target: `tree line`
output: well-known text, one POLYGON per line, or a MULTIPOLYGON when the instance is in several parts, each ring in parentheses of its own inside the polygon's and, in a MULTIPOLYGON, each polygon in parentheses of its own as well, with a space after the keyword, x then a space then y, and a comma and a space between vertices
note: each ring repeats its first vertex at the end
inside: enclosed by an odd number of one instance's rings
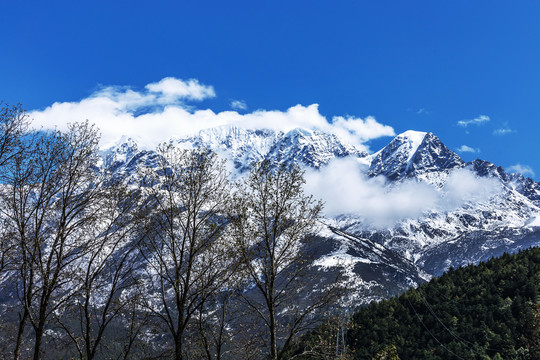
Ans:
POLYGON ((0 113, 0 350, 3 358, 57 359, 62 358, 97 359, 230 359, 282 359, 298 336, 319 323, 323 312, 333 305, 340 293, 337 283, 308 296, 310 260, 304 248, 312 240, 323 205, 302 191, 303 171, 292 165, 276 166, 266 162, 255 164, 249 174, 239 182, 231 180, 224 161, 208 149, 181 150, 170 144, 162 144, 156 150, 156 155, 137 169, 136 182, 108 168, 99 155, 99 131, 88 122, 71 124, 66 131, 30 130, 30 120, 22 107, 3 104, 0 113))
MULTIPOLYGON (((540 359, 540 249, 532 248, 513 255, 505 254, 501 257, 483 263, 450 270, 443 275, 393 298, 377 303, 372 303, 356 312, 346 325, 346 343, 348 348, 343 359, 479 359, 540 359)), ((336 321, 326 323, 302 338, 287 354, 289 359, 336 359, 336 321)))

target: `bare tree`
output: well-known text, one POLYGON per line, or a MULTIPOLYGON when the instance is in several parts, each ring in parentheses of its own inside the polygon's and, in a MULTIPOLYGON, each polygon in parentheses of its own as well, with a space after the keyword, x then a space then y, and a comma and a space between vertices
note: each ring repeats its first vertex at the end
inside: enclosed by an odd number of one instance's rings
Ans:
POLYGON ((190 324, 197 324, 192 320, 212 295, 221 290, 231 275, 231 270, 227 260, 232 258, 230 245, 224 236, 227 223, 226 213, 230 200, 230 186, 223 162, 218 159, 215 153, 205 149, 179 150, 171 144, 158 147, 159 160, 158 169, 145 169, 142 192, 146 194, 144 205, 142 206, 145 234, 142 244, 148 270, 148 292, 155 296, 148 296, 145 306, 164 324, 172 339, 175 359, 182 359, 195 348, 185 345, 192 343, 192 339, 187 337, 190 324))
POLYGON ((29 123, 29 119, 21 104, 10 106, 4 103, 0 102, 0 167, 4 166, 17 152, 17 150, 22 138, 27 132, 29 123))
POLYGON ((351 319, 347 310, 343 311, 339 310, 326 314, 324 323, 318 326, 306 336, 296 343, 286 357, 287 359, 318 360, 348 360, 353 359, 353 355, 345 342, 346 338, 346 332, 355 326, 351 319))
MULTIPOLYGON (((311 256, 305 252, 306 246, 313 238, 313 234, 322 210, 322 203, 304 194, 302 187, 304 183, 303 172, 296 166, 282 166, 274 167, 270 162, 263 162, 253 168, 245 184, 237 194, 235 209, 237 213, 234 225, 237 251, 242 260, 253 288, 243 294, 243 299, 254 315, 253 320, 259 319, 262 323, 265 342, 271 359, 281 359, 297 335, 314 325, 315 313, 331 303, 336 294, 336 286, 332 284, 319 294, 308 291, 314 288, 314 281, 308 277, 311 256)), ((250 338, 255 336, 255 322, 250 329, 250 338)))
MULTIPOLYGON (((29 122, 27 115, 20 105, 10 106, 0 101, 0 287, 0 293, 9 294, 9 280, 10 274, 9 270, 12 265, 10 262, 15 245, 13 238, 12 229, 10 229, 8 220, 4 215, 1 209, 5 209, 6 193, 6 183, 8 182, 9 168, 9 164, 22 147, 21 142, 24 137, 27 133, 29 122)), ((11 346, 14 339, 9 338, 14 331, 13 322, 10 318, 10 310, 6 307, 9 297, 2 296, 1 299, 4 303, 0 312, 0 325, 3 335, 0 344, 0 353, 6 353, 11 346)))
MULTIPOLYGON (((134 310, 130 305, 136 296, 136 281, 133 275, 133 268, 138 262, 134 217, 138 197, 119 179, 113 181, 105 170, 101 175, 104 179, 99 189, 100 195, 95 204, 96 221, 87 231, 88 250, 74 269, 74 284, 77 288, 70 301, 66 303, 62 311, 57 317, 58 323, 72 341, 81 359, 93 360, 99 353, 102 344, 113 339, 105 339, 107 330, 111 324, 116 321, 116 328, 121 329, 121 316, 125 314, 132 318, 136 314, 126 314, 134 310)), ((134 339, 130 336, 127 348, 117 350, 125 356, 129 355, 130 345, 134 339)), ((107 357, 114 355, 109 350, 107 357)), ((121 341, 115 335, 114 341, 121 341)))
POLYGON ((208 360, 221 360, 225 351, 224 347, 232 340, 227 327, 228 323, 229 307, 233 295, 233 291, 223 290, 211 298, 207 302, 206 307, 199 310, 197 318, 198 333, 204 350, 205 355, 208 360))
POLYGON ((99 197, 99 190, 96 184, 97 143, 99 138, 96 130, 87 123, 73 124, 67 132, 39 132, 15 155, 8 171, 9 177, 6 187, 5 215, 9 223, 9 230, 12 234, 17 246, 17 251, 14 255, 15 262, 16 289, 22 308, 19 314, 19 327, 14 352, 14 358, 19 359, 27 321, 29 322, 34 333, 33 350, 33 359, 40 359, 43 338, 50 315, 65 303, 73 293, 72 279, 70 269, 90 250, 86 235, 89 227, 96 222, 96 202, 99 197))
MULTIPOLYGON (((12 159, 21 149, 21 140, 27 132, 29 123, 28 116, 20 104, 14 106, 10 106, 0 101, 0 183, 5 183, 8 175, 7 166, 12 159)), ((9 251, 14 244, 9 240, 11 236, 8 231, 8 227, 4 223, 6 218, 2 217, 0 221, 1 226, 0 231, 0 274, 7 265, 9 251)), ((0 200, 4 200, 1 196, 0 200)))
MULTIPOLYGON (((238 354, 237 335, 242 333, 240 324, 244 322, 242 305, 238 300, 241 294, 246 288, 245 275, 239 267, 241 264, 236 257, 235 261, 231 263, 231 259, 225 259, 230 270, 229 278, 221 290, 213 293, 197 312, 197 320, 196 322, 198 339, 200 343, 199 347, 204 349, 203 356, 209 360, 217 360, 241 357, 245 359, 250 359, 244 346, 238 354)), ((231 244, 235 243, 231 239, 231 244)))

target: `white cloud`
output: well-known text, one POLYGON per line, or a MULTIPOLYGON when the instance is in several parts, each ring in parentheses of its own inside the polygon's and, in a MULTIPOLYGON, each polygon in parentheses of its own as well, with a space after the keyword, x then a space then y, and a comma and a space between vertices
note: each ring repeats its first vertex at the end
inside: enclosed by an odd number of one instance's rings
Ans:
POLYGON ((534 177, 535 173, 531 167, 527 165, 517 164, 507 167, 507 170, 512 173, 519 173, 525 176, 529 176, 534 177))
POLYGON ((374 117, 368 116, 364 121, 360 118, 336 116, 332 120, 333 133, 345 140, 347 140, 353 143, 363 142, 383 136, 395 136, 394 129, 390 126, 381 124, 376 121, 374 117))
POLYGON ((264 128, 287 132, 298 127, 319 130, 335 134, 352 143, 361 147, 366 141, 383 136, 395 135, 393 128, 379 123, 372 116, 365 119, 350 117, 334 117, 330 121, 319 112, 317 103, 307 106, 299 105, 293 106, 285 111, 275 110, 258 110, 244 114, 233 111, 214 112, 210 109, 194 109, 184 103, 189 100, 201 100, 215 96, 214 88, 201 84, 196 80, 183 81, 175 78, 165 78, 158 82, 149 84, 142 90, 135 90, 129 87, 108 86, 77 102, 57 102, 42 110, 36 110, 29 113, 34 120, 33 127, 40 128, 65 130, 68 123, 83 121, 87 119, 102 131, 101 147, 106 147, 118 140, 123 135, 136 138, 143 147, 150 148, 173 137, 180 137, 192 134, 200 130, 225 125, 234 125, 247 128, 264 128))
POLYGON ((312 169, 306 173, 306 191, 322 199, 325 203, 325 211, 327 215, 350 214, 360 215, 368 225, 375 227, 386 227, 393 224, 402 219, 409 217, 418 217, 427 209, 435 206, 437 199, 437 190, 426 184, 415 182, 408 182, 396 188, 388 188, 385 177, 377 177, 371 178, 367 176, 365 167, 353 159, 333 160, 328 166, 317 171, 312 169))
POLYGON ((230 102, 230 107, 235 110, 247 110, 248 107, 247 106, 246 102, 242 100, 234 100, 230 102))
POLYGON ((460 145, 462 146, 457 149, 458 152, 464 152, 477 153, 481 151, 477 148, 476 149, 468 146, 466 145, 460 145))
POLYGON ((464 168, 452 170, 442 190, 442 196, 439 206, 440 209, 449 211, 459 207, 469 202, 481 202, 485 201, 502 190, 500 182, 496 178, 479 177, 469 170, 464 168))
POLYGON ((212 86, 201 85, 197 79, 190 79, 186 81, 170 77, 166 77, 158 82, 148 84, 144 87, 151 93, 158 93, 162 95, 163 100, 174 101, 178 99, 202 100, 208 98, 214 98, 216 95, 212 86))
POLYGON ((478 177, 470 171, 465 169, 454 170, 449 176, 444 187, 440 190, 429 184, 411 180, 407 180, 399 184, 390 186, 384 177, 368 177, 366 173, 366 167, 354 159, 339 159, 333 161, 327 166, 319 170, 308 170, 306 174, 306 191, 325 201, 325 213, 330 216, 353 214, 361 216, 364 220, 367 227, 384 228, 394 225, 401 220, 418 218, 429 210, 448 211, 454 210, 469 202, 481 202, 487 200, 501 190, 500 184, 494 179, 478 177))
POLYGON ((485 123, 490 121, 490 117, 486 115, 479 115, 479 116, 473 119, 465 120, 459 120, 457 124, 462 127, 466 127, 470 125, 481 125, 485 123))
POLYGON ((507 127, 503 127, 505 128, 500 128, 493 131, 493 134, 501 136, 509 134, 514 132, 515 131, 507 127))

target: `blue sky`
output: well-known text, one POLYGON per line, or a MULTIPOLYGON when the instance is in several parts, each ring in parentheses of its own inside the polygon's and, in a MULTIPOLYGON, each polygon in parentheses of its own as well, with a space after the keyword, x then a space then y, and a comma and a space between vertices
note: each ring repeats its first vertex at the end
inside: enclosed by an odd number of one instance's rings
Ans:
MULTIPOLYGON (((466 160, 482 158, 507 168, 518 164, 540 175, 540 164, 536 142, 540 127, 540 2, 536 1, 324 1, 136 1, 4 1, 0 3, 1 67, 0 98, 9 103, 21 102, 27 110, 43 109, 56 102, 78 102, 113 84, 140 91, 164 78, 195 79, 216 93, 188 104, 196 109, 211 109, 216 113, 231 109, 232 101, 242 101, 248 108, 238 110, 244 114, 259 109, 286 111, 296 105, 319 104, 318 111, 328 119, 338 116, 360 118, 375 117, 378 123, 390 126, 398 133, 410 129, 434 132, 448 146, 459 153, 466 160)), ((389 141, 390 136, 369 140, 370 149, 376 150, 389 141)))

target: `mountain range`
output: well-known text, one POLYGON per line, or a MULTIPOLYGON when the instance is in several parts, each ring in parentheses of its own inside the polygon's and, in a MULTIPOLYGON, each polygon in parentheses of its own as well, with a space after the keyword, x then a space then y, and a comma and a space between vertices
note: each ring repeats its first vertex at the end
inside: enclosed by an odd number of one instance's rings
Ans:
MULTIPOLYGON (((384 148, 372 154, 333 135, 314 130, 296 129, 285 133, 266 129, 253 130, 232 126, 205 129, 194 136, 171 138, 170 143, 181 148, 207 147, 228 160, 233 178, 243 176, 256 161, 267 160, 274 164, 293 163, 300 165, 312 176, 325 176, 324 170, 339 160, 352 165, 338 177, 364 177, 366 182, 354 184, 343 190, 351 194, 364 191, 364 184, 377 184, 381 202, 391 201, 385 212, 402 211, 391 223, 373 225, 366 215, 379 198, 373 197, 366 211, 334 211, 321 220, 316 240, 308 251, 313 258, 312 269, 328 280, 336 271, 345 274, 342 280, 350 290, 346 303, 355 306, 386 298, 441 274, 450 268, 480 262, 500 255, 537 245, 540 238, 540 184, 519 174, 508 173, 501 167, 480 159, 467 163, 432 133, 407 131, 397 136, 384 148), (407 202, 423 204, 416 213, 407 214, 407 202), (388 200, 387 194, 394 194, 388 200)), ((137 182, 137 167, 142 164, 151 167, 156 161, 157 154, 151 150, 140 149, 136 140, 124 137, 117 143, 101 152, 102 160, 115 174, 124 176, 131 182, 137 182)))

